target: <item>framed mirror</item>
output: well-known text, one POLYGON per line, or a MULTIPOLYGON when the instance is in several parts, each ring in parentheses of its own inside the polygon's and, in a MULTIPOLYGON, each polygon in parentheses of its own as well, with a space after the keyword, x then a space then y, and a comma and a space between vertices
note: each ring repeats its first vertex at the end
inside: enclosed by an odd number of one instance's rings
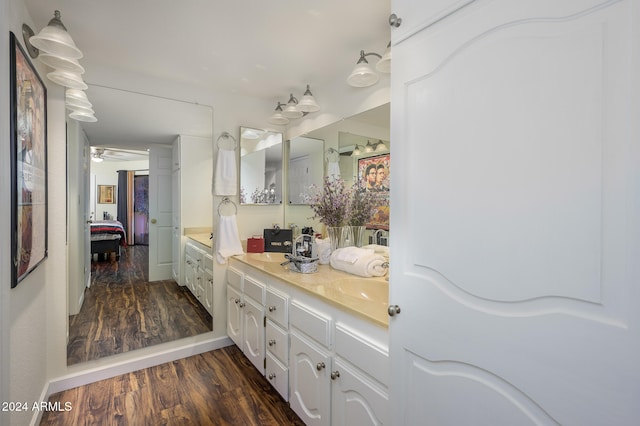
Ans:
POLYGON ((324 140, 302 136, 293 139, 289 141, 287 174, 288 192, 288 200, 289 204, 307 204, 305 200, 305 196, 312 185, 322 186, 324 174, 323 166, 324 148, 324 140))
POLYGON ((240 203, 244 205, 254 204, 259 205, 282 204, 283 182, 283 137, 282 133, 246 127, 240 127, 240 203))

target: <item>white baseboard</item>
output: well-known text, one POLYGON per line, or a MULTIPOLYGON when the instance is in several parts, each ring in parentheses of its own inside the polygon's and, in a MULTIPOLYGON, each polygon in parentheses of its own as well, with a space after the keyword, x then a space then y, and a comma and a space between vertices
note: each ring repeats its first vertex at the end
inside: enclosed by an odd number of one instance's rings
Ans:
MULTIPOLYGON (((200 339, 194 342, 190 341, 178 346, 173 342, 166 345, 171 347, 164 349, 158 346, 137 350, 136 355, 132 358, 131 353, 112 356, 108 361, 100 360, 86 364, 90 365, 90 368, 79 367, 79 371, 49 381, 43 389, 40 401, 47 401, 50 395, 59 392, 146 368, 229 346, 234 343, 228 336, 223 337, 200 339), (115 358, 125 358, 120 361, 115 358), (111 362, 114 358, 117 362, 111 362)), ((35 412, 30 424, 34 426, 40 423, 42 412, 35 412)))

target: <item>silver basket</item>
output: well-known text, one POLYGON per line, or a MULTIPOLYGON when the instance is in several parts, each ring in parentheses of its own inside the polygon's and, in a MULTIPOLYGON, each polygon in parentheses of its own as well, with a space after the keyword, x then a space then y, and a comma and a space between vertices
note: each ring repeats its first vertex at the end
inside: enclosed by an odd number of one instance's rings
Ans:
POLYGON ((281 264, 283 266, 287 266, 290 271, 301 273, 313 273, 317 272, 318 268, 318 262, 319 258, 311 258, 300 256, 294 256, 289 254, 285 254, 286 261, 281 264))

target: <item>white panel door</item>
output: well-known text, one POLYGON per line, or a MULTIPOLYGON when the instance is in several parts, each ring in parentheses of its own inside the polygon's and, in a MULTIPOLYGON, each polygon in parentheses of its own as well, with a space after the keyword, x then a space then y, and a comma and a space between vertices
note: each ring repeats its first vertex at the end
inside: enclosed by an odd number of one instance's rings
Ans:
POLYGON ((149 153, 149 214, 150 218, 149 237, 149 281, 172 279, 173 247, 173 237, 172 214, 173 210, 172 193, 172 167, 173 159, 171 147, 151 146, 149 153))
POLYGON ((640 48, 640 6, 636 1, 552 0, 478 0, 393 47, 392 106, 393 169, 404 171, 393 177, 391 192, 393 241, 390 286, 390 301, 402 310, 390 320, 393 424, 417 425, 637 424, 640 418, 640 242, 640 48))

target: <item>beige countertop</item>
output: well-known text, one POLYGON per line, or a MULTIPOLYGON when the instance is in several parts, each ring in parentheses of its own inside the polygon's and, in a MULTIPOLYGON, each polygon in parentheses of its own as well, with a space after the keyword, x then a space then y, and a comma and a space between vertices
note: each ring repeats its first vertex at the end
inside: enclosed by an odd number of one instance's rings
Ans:
POLYGON ((192 231, 185 230, 185 236, 209 248, 212 248, 213 239, 212 241, 211 237, 211 231, 204 231, 201 229, 196 229, 192 231))
POLYGON ((334 269, 328 265, 318 265, 318 273, 304 274, 291 271, 279 264, 286 260, 283 253, 248 253, 243 255, 232 256, 233 258, 299 288, 341 308, 356 314, 385 327, 388 327, 389 318, 387 313, 389 296, 389 282, 383 277, 364 278, 334 269))

